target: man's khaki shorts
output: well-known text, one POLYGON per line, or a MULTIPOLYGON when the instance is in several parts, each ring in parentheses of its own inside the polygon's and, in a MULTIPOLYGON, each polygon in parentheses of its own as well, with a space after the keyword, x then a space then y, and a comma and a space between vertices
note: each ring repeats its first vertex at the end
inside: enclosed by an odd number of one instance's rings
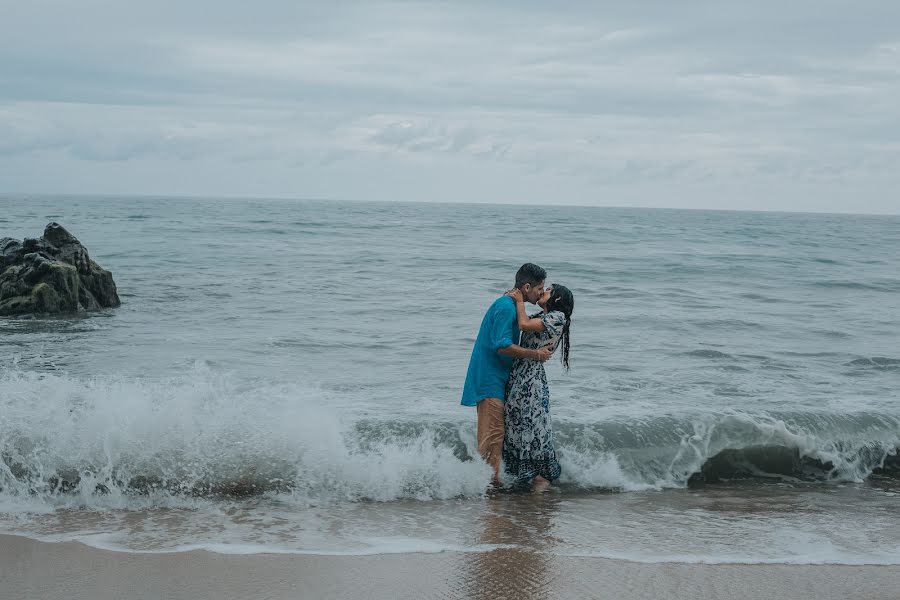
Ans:
POLYGON ((477 412, 477 438, 478 450, 485 461, 497 471, 500 463, 505 429, 504 424, 505 409, 503 401, 498 398, 486 398, 476 404, 477 412))

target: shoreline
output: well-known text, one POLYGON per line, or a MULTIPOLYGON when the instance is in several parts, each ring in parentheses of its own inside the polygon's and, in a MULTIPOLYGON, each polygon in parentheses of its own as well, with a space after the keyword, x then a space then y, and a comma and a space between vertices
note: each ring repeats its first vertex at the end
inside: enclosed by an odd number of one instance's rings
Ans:
POLYGON ((477 553, 455 552, 365 555, 265 554, 225 554, 202 550, 167 553, 148 553, 102 550, 77 542, 43 542, 16 535, 0 534, 0 587, 5 598, 100 600, 119 598, 219 599, 223 600, 256 597, 278 600, 292 598, 501 598, 577 598, 610 597, 622 599, 655 598, 685 599, 698 597, 732 599, 806 598, 827 599, 864 598, 873 600, 897 598, 900 585, 900 565, 835 565, 644 563, 602 558, 557 556, 525 548, 503 548, 477 553))

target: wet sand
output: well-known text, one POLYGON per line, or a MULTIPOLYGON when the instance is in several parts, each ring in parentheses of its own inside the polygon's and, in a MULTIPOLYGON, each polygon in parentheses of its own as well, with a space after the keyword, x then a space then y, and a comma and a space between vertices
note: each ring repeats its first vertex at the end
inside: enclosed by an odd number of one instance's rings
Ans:
POLYGON ((160 554, 110 552, 71 542, 49 543, 0 534, 0 595, 4 600, 35 599, 59 600, 156 599, 229 599, 362 598, 366 599, 485 598, 535 599, 542 598, 678 599, 699 598, 746 599, 895 599, 900 597, 900 566, 834 566, 651 564, 593 558, 559 557, 523 549, 499 549, 484 553, 393 554, 370 556, 335 556, 272 554, 233 555, 196 551, 160 554))

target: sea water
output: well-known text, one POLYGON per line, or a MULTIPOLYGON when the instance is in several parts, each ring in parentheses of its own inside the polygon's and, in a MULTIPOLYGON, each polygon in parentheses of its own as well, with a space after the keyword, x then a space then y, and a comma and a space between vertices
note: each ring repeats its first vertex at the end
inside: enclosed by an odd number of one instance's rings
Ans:
POLYGON ((114 274, 122 307, 74 317, 0 319, 0 530, 44 539, 72 539, 119 550, 164 551, 203 547, 225 552, 369 553, 533 546, 564 554, 656 561, 900 563, 898 472, 900 355, 900 217, 565 207, 8 195, 0 197, 0 237, 38 237, 48 222, 58 221, 85 244, 94 260, 114 274), (484 311, 526 261, 538 263, 575 294, 570 371, 556 357, 547 364, 555 440, 564 473, 552 492, 537 498, 514 489, 486 493, 489 470, 475 452, 474 410, 458 405, 468 359, 484 311))

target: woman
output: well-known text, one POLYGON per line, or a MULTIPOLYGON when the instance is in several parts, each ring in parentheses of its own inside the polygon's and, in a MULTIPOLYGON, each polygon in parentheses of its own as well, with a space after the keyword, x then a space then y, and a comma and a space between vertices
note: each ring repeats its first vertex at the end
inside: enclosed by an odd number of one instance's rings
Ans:
MULTIPOLYGON (((505 433, 502 454, 506 472, 522 483, 532 482, 532 491, 539 493, 548 490, 550 482, 559 477, 561 470, 553 447, 549 403, 549 390, 543 363, 534 360, 516 359, 512 367, 507 385, 505 411, 505 433)), ((518 325, 522 332, 520 346, 530 349, 545 347, 552 352, 562 344, 562 363, 568 370, 569 334, 574 301, 571 291, 564 286, 555 285, 546 289, 537 303, 544 311, 532 317, 527 316, 521 291, 513 290, 507 293, 516 301, 518 325)))

